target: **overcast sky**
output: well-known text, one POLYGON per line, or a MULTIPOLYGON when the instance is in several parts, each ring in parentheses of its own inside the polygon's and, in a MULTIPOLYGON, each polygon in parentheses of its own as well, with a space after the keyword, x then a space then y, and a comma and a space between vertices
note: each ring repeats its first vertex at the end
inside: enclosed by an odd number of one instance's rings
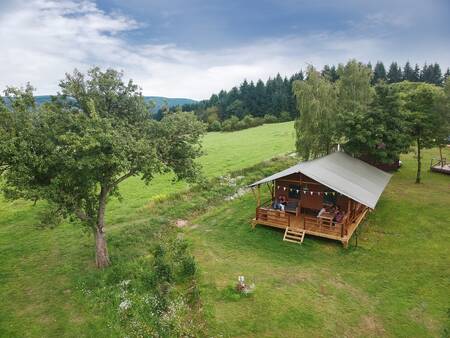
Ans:
POLYGON ((266 79, 279 73, 288 76, 310 64, 321 67, 325 64, 336 64, 354 58, 364 62, 381 60, 388 64, 393 60, 403 63, 408 60, 414 63, 439 62, 443 68, 450 66, 450 25, 447 18, 450 13, 450 0, 379 0, 375 1, 355 0, 326 1, 264 0, 239 1, 193 0, 146 1, 142 0, 60 1, 34 0, 14 1, 0 0, 0 88, 10 85, 21 86, 29 82, 35 87, 37 95, 54 94, 58 89, 58 81, 75 68, 85 70, 91 66, 112 67, 123 70, 127 78, 133 78, 142 88, 145 95, 204 99, 223 88, 228 89, 244 80, 266 79))

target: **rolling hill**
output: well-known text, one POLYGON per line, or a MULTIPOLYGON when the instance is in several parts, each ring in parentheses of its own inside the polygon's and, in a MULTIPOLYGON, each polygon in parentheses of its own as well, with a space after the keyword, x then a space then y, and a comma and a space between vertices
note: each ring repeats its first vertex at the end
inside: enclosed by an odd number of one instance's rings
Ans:
MULTIPOLYGON (((195 103, 196 101, 191 99, 183 98, 170 98, 158 96, 146 96, 144 97, 147 102, 152 100, 155 104, 155 111, 156 111, 164 105, 164 104, 166 100, 169 107, 173 107, 181 105, 195 103)), ((40 96, 35 96, 36 101, 39 105, 40 104, 50 101, 51 96, 49 95, 42 95, 40 96)))

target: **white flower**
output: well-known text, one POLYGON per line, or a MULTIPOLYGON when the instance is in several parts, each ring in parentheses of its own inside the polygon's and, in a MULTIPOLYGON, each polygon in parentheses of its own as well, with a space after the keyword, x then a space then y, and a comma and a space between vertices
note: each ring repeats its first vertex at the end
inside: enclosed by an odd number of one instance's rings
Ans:
POLYGON ((119 309, 122 311, 126 310, 130 308, 132 304, 131 300, 126 299, 122 301, 119 305, 119 309))

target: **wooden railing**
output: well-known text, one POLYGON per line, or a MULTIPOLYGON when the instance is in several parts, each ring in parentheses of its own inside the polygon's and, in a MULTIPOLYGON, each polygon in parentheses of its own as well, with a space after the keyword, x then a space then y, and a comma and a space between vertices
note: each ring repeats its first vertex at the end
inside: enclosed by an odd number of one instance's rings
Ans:
POLYGON ((443 160, 439 159, 438 160, 434 158, 432 160, 431 158, 430 164, 430 168, 434 167, 435 166, 441 166, 441 167, 445 166, 447 162, 445 157, 441 159, 443 160), (437 161, 435 162, 433 164, 433 161, 437 161))
POLYGON ((288 227, 289 225, 289 216, 286 212, 267 208, 259 207, 260 208, 256 208, 256 220, 272 225, 282 227, 288 227))
POLYGON ((345 219, 341 222, 338 223, 328 219, 318 218, 319 217, 303 216, 303 225, 304 229, 323 233, 327 233, 332 234, 343 237, 346 233, 346 226, 345 228, 346 221, 345 219))

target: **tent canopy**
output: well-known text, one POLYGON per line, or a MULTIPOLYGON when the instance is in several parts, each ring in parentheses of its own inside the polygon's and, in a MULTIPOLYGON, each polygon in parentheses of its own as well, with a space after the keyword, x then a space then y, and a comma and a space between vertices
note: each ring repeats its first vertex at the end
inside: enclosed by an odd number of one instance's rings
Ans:
POLYGON ((343 152, 339 151, 314 160, 299 163, 289 168, 258 181, 250 185, 251 187, 275 180, 295 173, 301 173, 318 182, 372 209, 374 209, 382 193, 389 181, 392 175, 347 154, 343 152))

